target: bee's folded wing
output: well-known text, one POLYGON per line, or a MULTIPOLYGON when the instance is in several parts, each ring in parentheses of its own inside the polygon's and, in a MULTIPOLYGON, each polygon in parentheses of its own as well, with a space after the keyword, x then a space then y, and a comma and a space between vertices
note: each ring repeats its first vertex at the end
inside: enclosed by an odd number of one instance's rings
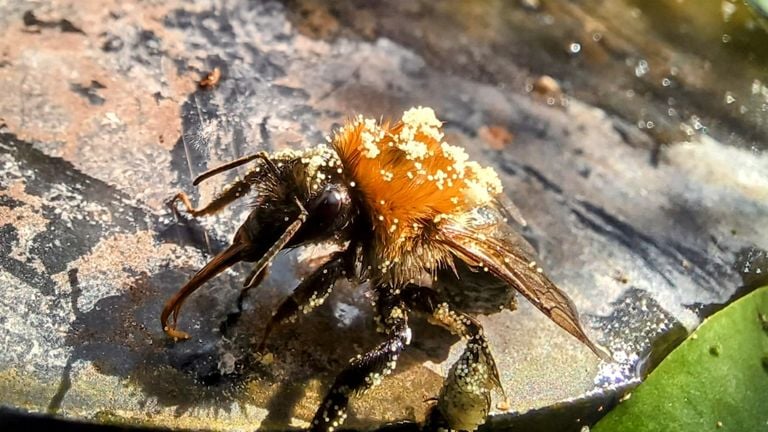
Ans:
POLYGON ((447 223, 441 227, 441 242, 458 257, 470 265, 484 268, 509 284, 522 294, 541 311, 557 324, 586 345, 601 359, 611 361, 610 354, 590 340, 581 326, 577 310, 570 298, 553 283, 549 279, 530 257, 529 253, 517 246, 513 236, 489 236, 483 232, 466 225, 457 223, 447 223))

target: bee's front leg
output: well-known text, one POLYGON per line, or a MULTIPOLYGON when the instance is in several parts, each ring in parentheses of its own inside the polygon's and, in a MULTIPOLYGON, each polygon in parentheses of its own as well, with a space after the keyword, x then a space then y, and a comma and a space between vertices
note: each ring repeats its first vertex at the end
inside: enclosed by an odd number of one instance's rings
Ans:
POLYGON ((192 204, 188 196, 185 192, 180 192, 169 201, 168 205, 175 214, 179 214, 176 205, 176 201, 181 201, 187 212, 193 217, 209 215, 213 214, 219 211, 235 200, 245 195, 250 190, 251 184, 250 179, 245 178, 235 181, 229 184, 206 205, 196 208, 192 204))
POLYGON ((399 300, 388 294, 383 294, 378 298, 377 311, 381 322, 385 327, 386 340, 369 352, 363 355, 359 355, 351 360, 349 366, 339 374, 314 416, 310 430, 314 432, 325 431, 331 432, 339 427, 346 418, 346 411, 350 396, 361 393, 380 383, 383 378, 394 370, 398 358, 405 346, 410 343, 411 331, 407 324, 407 312, 404 306, 399 300))
POLYGON ((467 345, 462 355, 452 367, 438 397, 437 409, 451 430, 474 430, 485 422, 491 403, 491 391, 495 388, 502 390, 498 371, 480 323, 469 315, 453 310, 433 289, 410 284, 401 292, 401 297, 407 307, 412 310, 428 314, 431 322, 446 328, 455 334, 467 339, 467 345))
MULTIPOLYGON (((179 213, 175 202, 180 200, 190 215, 195 217, 214 214, 222 209, 235 200, 243 196, 249 192, 254 182, 260 178, 261 167, 257 167, 248 171, 243 178, 239 178, 230 183, 205 206, 197 208, 193 206, 187 194, 181 191, 171 199, 168 203, 174 213, 179 213)), ((243 157, 220 166, 213 168, 201 174, 193 180, 193 185, 197 186, 203 181, 211 177, 257 159, 261 159, 270 173, 274 174, 277 170, 274 164, 265 152, 259 152, 254 154, 243 157)))

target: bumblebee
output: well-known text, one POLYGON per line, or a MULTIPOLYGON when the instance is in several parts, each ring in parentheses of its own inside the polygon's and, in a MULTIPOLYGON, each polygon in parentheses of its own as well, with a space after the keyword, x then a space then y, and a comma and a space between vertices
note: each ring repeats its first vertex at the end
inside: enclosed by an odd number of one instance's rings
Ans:
POLYGON ((435 407, 450 429, 473 430, 486 420, 494 388, 502 391, 497 367, 479 321, 454 307, 447 294, 473 284, 507 301, 507 292, 519 291, 549 318, 603 358, 607 355, 586 336, 571 299, 550 281, 534 260, 526 242, 508 223, 509 217, 524 223, 514 205, 503 195, 501 182, 493 169, 469 160, 464 149, 445 143, 442 125, 431 108, 419 107, 406 111, 398 123, 379 122, 359 115, 335 131, 328 144, 299 151, 290 150, 272 154, 256 153, 205 172, 193 181, 193 185, 222 172, 253 161, 255 165, 201 208, 194 208, 185 192, 175 196, 173 203, 180 200, 193 217, 211 215, 241 196, 252 195, 252 210, 235 234, 231 245, 205 265, 167 302, 161 316, 162 329, 171 337, 184 340, 190 336, 177 328, 179 312, 186 297, 218 273, 240 261, 254 263, 243 287, 257 286, 277 252, 309 243, 336 242, 340 247, 283 301, 267 324, 259 349, 263 349, 270 332, 277 326, 319 306, 341 278, 369 283, 374 295, 375 318, 384 340, 368 353, 353 358, 334 381, 313 418, 311 431, 332 431, 344 422, 349 399, 380 383, 395 368, 398 357, 411 341, 409 314, 420 313, 466 340, 466 349, 450 370, 435 407), (433 284, 421 285, 427 275, 433 284))

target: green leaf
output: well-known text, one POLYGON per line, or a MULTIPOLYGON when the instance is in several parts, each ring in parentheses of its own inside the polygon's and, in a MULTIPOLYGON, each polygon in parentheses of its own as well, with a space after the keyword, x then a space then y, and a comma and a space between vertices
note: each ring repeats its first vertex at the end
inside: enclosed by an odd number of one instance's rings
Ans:
POLYGON ((591 430, 597 432, 644 431, 768 431, 768 287, 763 287, 738 300, 707 320, 660 364, 632 394, 615 408, 591 430))

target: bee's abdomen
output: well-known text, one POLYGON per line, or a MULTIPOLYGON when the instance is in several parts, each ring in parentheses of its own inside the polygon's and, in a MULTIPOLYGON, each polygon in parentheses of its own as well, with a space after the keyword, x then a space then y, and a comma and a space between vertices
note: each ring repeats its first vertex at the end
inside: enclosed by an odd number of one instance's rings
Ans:
POLYGON ((494 275, 480 268, 473 268, 460 260, 455 260, 456 273, 451 269, 447 268, 438 270, 437 279, 433 284, 433 288, 441 293, 455 307, 469 313, 479 313, 486 314, 498 312, 502 309, 506 308, 511 310, 515 308, 515 289, 494 275))

